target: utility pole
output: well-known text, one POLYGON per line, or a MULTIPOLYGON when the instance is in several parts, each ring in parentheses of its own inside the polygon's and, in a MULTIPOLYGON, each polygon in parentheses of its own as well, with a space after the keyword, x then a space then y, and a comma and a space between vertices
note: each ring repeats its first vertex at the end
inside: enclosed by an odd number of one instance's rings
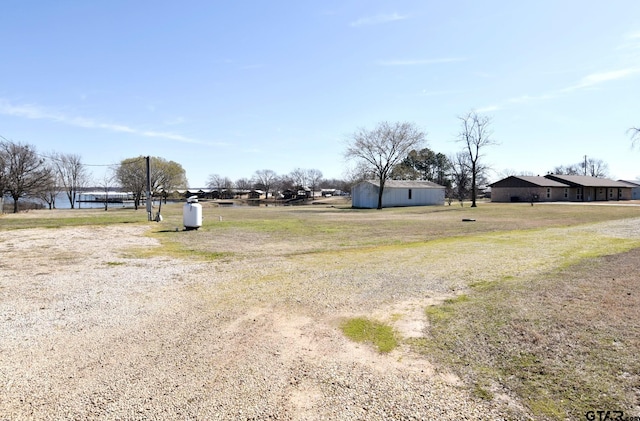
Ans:
POLYGON ((150 157, 148 156, 144 159, 146 159, 146 208, 148 216, 148 221, 152 221, 152 205, 151 192, 150 169, 150 157))

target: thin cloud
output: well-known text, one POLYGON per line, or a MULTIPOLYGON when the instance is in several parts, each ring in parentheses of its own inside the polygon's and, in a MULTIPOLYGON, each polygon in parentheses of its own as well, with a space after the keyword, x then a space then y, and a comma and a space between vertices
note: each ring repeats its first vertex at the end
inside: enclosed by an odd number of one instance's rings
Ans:
POLYGON ((397 13, 391 14, 382 14, 374 16, 364 17, 350 23, 349 25, 352 27, 356 27, 380 24, 397 21, 408 19, 410 17, 407 15, 401 15, 397 13))
POLYGON ((534 95, 536 96, 526 95, 521 95, 523 96, 508 99, 507 102, 517 104, 522 104, 531 102, 536 101, 552 99, 557 97, 559 95, 556 93, 546 93, 548 94, 534 95))
POLYGON ((450 95, 459 94, 465 92, 462 90, 451 90, 433 91, 429 91, 425 89, 424 89, 420 92, 419 96, 431 96, 450 95))
POLYGON ((498 105, 492 105, 482 108, 483 111, 493 111, 505 108, 505 104, 525 104, 538 101, 544 101, 554 99, 582 89, 588 89, 607 82, 627 78, 640 72, 640 68, 628 68, 613 71, 593 73, 583 77, 575 84, 565 88, 538 95, 524 95, 507 99, 503 101, 498 105))
POLYGON ((636 68, 627 68, 624 69, 606 72, 595 73, 585 76, 575 85, 562 89, 561 92, 568 92, 592 87, 606 82, 625 78, 634 74, 638 73, 640 69, 636 68))
POLYGON ((627 34, 624 38, 622 44, 615 49, 620 50, 635 50, 640 49, 640 31, 635 31, 637 32, 632 32, 627 34))
POLYGON ((207 143, 178 134, 167 132, 143 130, 120 124, 105 123, 82 117, 75 117, 66 115, 62 113, 46 110, 35 105, 29 104, 15 105, 4 99, 0 99, 0 114, 36 120, 48 120, 71 126, 84 128, 104 130, 121 133, 125 133, 147 137, 156 138, 161 138, 185 143, 200 144, 205 144, 207 143))
POLYGON ((491 106, 487 106, 476 109, 475 111, 479 113, 486 113, 501 110, 503 107, 499 105, 489 105, 491 106))
POLYGON ((414 66, 425 65, 438 64, 467 61, 465 58, 460 58, 452 57, 450 58, 422 59, 412 60, 393 60, 379 61, 377 65, 386 66, 414 66))

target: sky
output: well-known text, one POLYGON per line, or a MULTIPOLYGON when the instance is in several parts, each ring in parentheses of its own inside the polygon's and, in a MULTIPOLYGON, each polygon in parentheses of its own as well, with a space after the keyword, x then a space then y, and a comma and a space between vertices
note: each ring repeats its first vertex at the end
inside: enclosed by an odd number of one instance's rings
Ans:
POLYGON ((586 157, 605 161, 614 180, 640 178, 640 148, 632 148, 628 128, 640 125, 640 2, 636 0, 437 1, 325 0, 321 1, 117 0, 2 0, 0 34, 0 137, 34 146, 42 154, 53 152, 79 155, 96 181, 102 179, 110 166, 128 158, 151 155, 178 162, 185 169, 190 187, 204 187, 213 173, 230 179, 249 178, 258 170, 269 169, 283 175, 297 168, 321 170, 325 178, 345 178, 351 165, 344 157, 345 148, 356 129, 373 129, 380 121, 413 123, 427 134, 425 147, 449 155, 459 151, 460 116, 472 110, 490 117, 492 135, 497 144, 481 151, 492 182, 512 173, 544 175, 558 166, 579 163, 586 157))

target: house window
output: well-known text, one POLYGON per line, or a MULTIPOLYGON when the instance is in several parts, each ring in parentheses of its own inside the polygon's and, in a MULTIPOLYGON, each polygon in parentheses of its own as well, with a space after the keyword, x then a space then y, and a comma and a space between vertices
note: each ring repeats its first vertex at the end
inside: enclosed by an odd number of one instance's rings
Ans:
POLYGON ((577 200, 581 200, 583 199, 582 188, 577 188, 576 191, 576 198, 577 200))
POLYGON ((565 188, 564 191, 564 197, 565 199, 568 198, 568 188, 565 188))
POLYGON ((608 189, 609 191, 609 199, 612 199, 613 197, 613 189, 608 189))
POLYGON ((408 189, 408 199, 411 200, 412 198, 412 189, 408 189))
POLYGON ((551 188, 547 188, 546 191, 546 197, 547 199, 551 198, 551 188))

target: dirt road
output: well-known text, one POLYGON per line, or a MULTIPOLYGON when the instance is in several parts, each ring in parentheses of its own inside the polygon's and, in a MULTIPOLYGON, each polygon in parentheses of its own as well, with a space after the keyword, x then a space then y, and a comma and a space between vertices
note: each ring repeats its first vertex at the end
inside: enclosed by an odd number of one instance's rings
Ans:
POLYGON ((389 320, 390 315, 405 338, 423 335, 425 305, 444 296, 442 290, 432 290, 428 283, 405 295, 399 291, 395 300, 348 296, 347 290, 332 291, 318 287, 296 288, 294 297, 265 285, 247 283, 253 271, 269 272, 286 262, 254 262, 239 269, 237 261, 198 263, 163 257, 141 259, 128 252, 132 247, 156 247, 156 241, 144 236, 145 226, 121 226, 3 231, 0 252, 0 419, 279 419, 283 420, 426 419, 500 419, 508 404, 498 399, 488 403, 472 396, 452 374, 436 370, 424 356, 415 355, 405 345, 389 354, 380 354, 367 345, 356 344, 345 338, 337 327, 342 317, 365 312, 367 302, 376 301, 376 317, 389 320))

